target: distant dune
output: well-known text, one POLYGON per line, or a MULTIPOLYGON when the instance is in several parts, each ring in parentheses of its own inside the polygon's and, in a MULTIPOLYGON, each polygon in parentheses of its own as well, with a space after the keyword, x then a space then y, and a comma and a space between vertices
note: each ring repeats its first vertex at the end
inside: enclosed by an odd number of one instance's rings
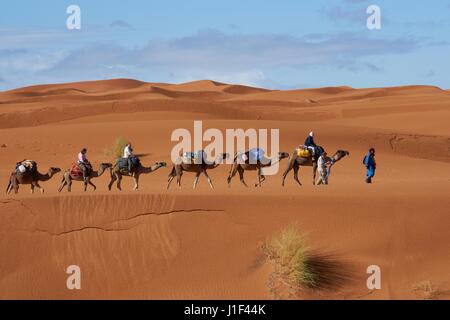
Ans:
POLYGON ((41 173, 54 166, 67 170, 82 147, 88 147, 88 156, 96 168, 100 163, 113 161, 106 151, 119 136, 130 139, 145 165, 160 161, 168 161, 169 167, 141 177, 140 191, 132 192, 130 179, 124 178, 122 191, 107 191, 108 173, 93 181, 99 190, 84 193, 80 183, 74 182, 72 194, 56 192, 62 174, 42 184, 46 193, 30 195, 28 186, 21 186, 18 195, 3 195, 0 200, 0 298, 116 298, 271 299, 275 298, 322 299, 422 299, 430 293, 419 291, 420 283, 433 283, 433 298, 450 299, 449 249, 450 207, 450 91, 431 86, 413 86, 357 89, 344 86, 312 89, 272 90, 205 80, 178 84, 150 83, 129 79, 112 80, 40 85, 0 92, 0 179, 5 186, 15 163, 26 158, 38 161, 41 173), (255 172, 244 173, 250 188, 243 187, 237 178, 227 188, 226 179, 230 168, 226 164, 210 171, 215 187, 212 191, 202 175, 197 190, 192 190, 193 174, 184 173, 182 190, 166 188, 170 167, 171 133, 176 128, 193 128, 193 120, 203 120, 203 128, 275 128, 280 130, 280 148, 290 154, 313 129, 317 140, 331 154, 340 149, 348 150, 351 155, 334 165, 329 186, 313 186, 311 168, 301 167, 299 175, 303 186, 298 186, 289 174, 285 187, 281 187, 281 175, 288 161, 282 159, 280 173, 268 177, 261 188, 254 188, 255 172), (353 267, 352 280, 333 290, 301 290, 294 296, 282 292, 276 297, 270 282, 273 266, 264 259, 261 248, 266 239, 282 228, 296 223, 307 236, 308 245, 314 252, 332 255, 353 267), (362 158, 371 146, 376 147, 378 168, 373 185, 365 185, 362 158), (65 268, 71 264, 80 265, 82 272, 82 291, 67 291, 65 268), (382 290, 368 290, 366 268, 375 264, 382 268, 382 290))

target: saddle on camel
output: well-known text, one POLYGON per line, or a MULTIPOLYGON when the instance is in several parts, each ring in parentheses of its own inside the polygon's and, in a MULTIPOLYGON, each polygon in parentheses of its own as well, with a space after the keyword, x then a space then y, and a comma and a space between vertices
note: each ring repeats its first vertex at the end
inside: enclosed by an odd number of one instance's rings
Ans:
MULTIPOLYGON (((70 174, 72 178, 78 178, 83 177, 83 173, 78 163, 73 163, 70 168, 70 174)), ((89 162, 84 164, 86 168, 86 176, 89 176, 93 169, 91 163, 89 162)))
POLYGON ((117 163, 118 166, 121 173, 126 175, 127 174, 132 174, 141 164, 140 159, 136 156, 129 156, 129 158, 123 158, 125 157, 118 158, 117 163))

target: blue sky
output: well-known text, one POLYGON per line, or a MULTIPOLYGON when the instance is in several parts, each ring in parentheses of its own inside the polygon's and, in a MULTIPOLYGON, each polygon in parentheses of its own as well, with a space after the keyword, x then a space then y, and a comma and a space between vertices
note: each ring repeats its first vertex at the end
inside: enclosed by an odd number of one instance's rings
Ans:
POLYGON ((416 84, 436 85, 446 89, 450 88, 450 38, 450 0, 411 1, 401 0, 327 0, 306 1, 294 0, 233 0, 221 1, 201 0, 179 1, 136 0, 126 1, 112 0, 32 1, 17 0, 0 4, 0 91, 27 85, 113 78, 131 78, 156 82, 182 82, 203 79, 280 89, 346 85, 357 87, 373 87, 416 84), (368 30, 366 26, 366 8, 373 3, 381 8, 382 30, 368 30), (76 3, 81 9, 81 30, 67 30, 66 25, 66 7, 76 3))

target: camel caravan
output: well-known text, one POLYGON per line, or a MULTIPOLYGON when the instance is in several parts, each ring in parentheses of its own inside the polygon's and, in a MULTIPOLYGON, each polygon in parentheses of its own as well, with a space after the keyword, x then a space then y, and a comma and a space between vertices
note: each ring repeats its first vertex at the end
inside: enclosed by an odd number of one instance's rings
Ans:
MULTIPOLYGON (((264 170, 287 158, 287 166, 282 176, 282 186, 284 186, 287 175, 292 169, 294 181, 301 185, 298 175, 300 166, 307 166, 312 167, 313 179, 313 184, 328 184, 328 179, 333 165, 350 154, 345 150, 337 150, 330 158, 324 149, 314 143, 314 135, 312 131, 303 145, 299 146, 290 154, 286 152, 280 152, 272 159, 266 157, 263 148, 253 148, 244 152, 239 152, 234 155, 227 179, 227 184, 230 188, 232 179, 239 173, 240 182, 246 187, 248 186, 244 179, 244 172, 249 171, 256 171, 257 182, 254 187, 261 187, 266 178, 264 174, 264 170), (319 176, 316 181, 317 172, 319 176)), ((139 190, 139 179, 142 174, 148 174, 167 166, 166 162, 157 162, 147 167, 141 163, 139 156, 134 154, 131 143, 127 143, 123 148, 123 152, 116 159, 115 163, 101 163, 95 171, 87 157, 87 149, 83 148, 78 155, 77 161, 64 171, 58 190, 60 193, 65 187, 70 193, 73 181, 82 182, 86 192, 89 185, 96 191, 96 185, 91 181, 109 171, 110 181, 107 186, 110 191, 115 183, 117 190, 121 190, 121 182, 123 177, 131 177, 134 182, 133 190, 139 190)), ((182 153, 174 162, 168 177, 167 190, 176 177, 177 188, 181 188, 181 180, 183 173, 190 172, 195 174, 193 189, 197 187, 201 175, 203 174, 207 180, 210 187, 214 189, 212 180, 207 171, 215 169, 230 157, 228 153, 218 154, 215 160, 208 160, 205 151, 199 151, 182 153)), ((49 168, 46 174, 39 173, 37 162, 30 160, 24 160, 16 163, 16 169, 11 173, 6 190, 7 195, 14 189, 14 193, 18 193, 19 185, 30 185, 32 194, 37 187, 43 194, 44 190, 38 182, 46 182, 62 170, 56 167, 49 168)))

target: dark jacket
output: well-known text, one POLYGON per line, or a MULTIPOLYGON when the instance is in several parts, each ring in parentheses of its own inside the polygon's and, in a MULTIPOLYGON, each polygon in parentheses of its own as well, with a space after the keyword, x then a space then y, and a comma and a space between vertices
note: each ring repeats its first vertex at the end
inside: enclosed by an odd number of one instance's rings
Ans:
POLYGON ((305 141, 304 144, 306 146, 311 146, 316 147, 316 145, 312 136, 308 136, 305 141))

